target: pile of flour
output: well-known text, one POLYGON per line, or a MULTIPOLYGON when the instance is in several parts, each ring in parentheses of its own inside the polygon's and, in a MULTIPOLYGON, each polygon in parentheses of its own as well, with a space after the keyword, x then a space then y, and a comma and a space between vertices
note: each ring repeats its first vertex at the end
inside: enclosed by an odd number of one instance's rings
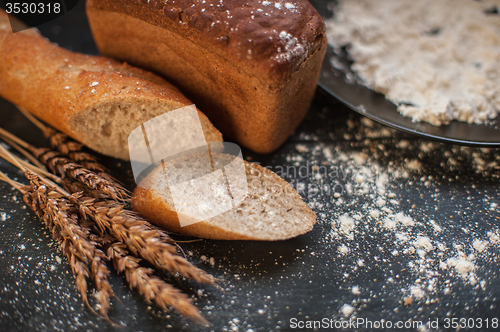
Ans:
POLYGON ((500 0, 475 1, 471 0, 421 0, 417 1, 403 0, 340 0, 334 7, 334 17, 326 22, 329 43, 336 49, 347 45, 350 56, 354 62, 352 69, 373 89, 384 94, 390 100, 398 105, 398 111, 416 122, 425 121, 435 125, 445 124, 452 120, 481 124, 496 117, 500 110, 500 14, 500 0))

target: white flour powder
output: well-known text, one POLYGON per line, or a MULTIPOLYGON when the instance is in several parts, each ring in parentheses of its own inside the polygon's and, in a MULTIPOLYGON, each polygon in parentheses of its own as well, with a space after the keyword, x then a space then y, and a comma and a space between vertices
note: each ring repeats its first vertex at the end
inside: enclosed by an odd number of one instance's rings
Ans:
POLYGON ((398 111, 416 122, 425 121, 435 125, 445 124, 453 120, 479 124, 496 117, 500 109, 500 17, 497 13, 500 4, 498 0, 475 1, 471 0, 422 0, 418 1, 384 0, 375 1, 365 0, 339 0, 334 12, 335 16, 326 22, 329 42, 336 48, 348 45, 349 56, 355 61, 352 68, 372 89, 385 94, 387 98, 398 105, 398 111))
MULTIPOLYGON (((394 310, 410 310, 417 307, 418 313, 430 309, 431 304, 445 305, 451 294, 477 293, 486 295, 494 282, 489 265, 497 266, 500 231, 496 222, 480 224, 471 219, 483 215, 487 221, 492 214, 496 216, 498 205, 498 191, 484 191, 484 207, 472 206, 453 206, 453 201, 443 187, 458 180, 470 197, 477 195, 474 183, 481 179, 498 178, 500 156, 495 149, 473 149, 468 147, 450 146, 424 141, 411 141, 395 136, 394 132, 363 117, 359 122, 347 120, 346 127, 350 132, 342 134, 345 140, 351 140, 351 145, 337 142, 317 144, 311 148, 302 143, 296 144, 296 151, 286 159, 292 164, 303 165, 304 160, 321 160, 320 165, 338 165, 342 170, 342 176, 338 177, 333 174, 319 178, 312 175, 309 180, 321 188, 325 184, 338 182, 343 183, 343 190, 338 190, 335 196, 329 192, 306 194, 308 204, 317 213, 318 223, 324 225, 323 252, 314 251, 314 257, 323 256, 325 261, 342 269, 345 286, 350 287, 351 301, 343 301, 338 304, 338 319, 363 317, 363 306, 368 297, 388 296, 383 289, 395 284, 397 291, 389 295, 400 297, 400 302, 405 309, 398 308, 394 310), (363 285, 363 289, 356 285, 360 276, 364 278, 380 266, 386 267, 374 282, 379 283, 376 289, 363 285), (431 163, 435 155, 444 155, 449 159, 438 165, 431 163), (452 173, 456 169, 461 170, 459 176, 452 173), (324 200, 329 200, 332 204, 324 204, 324 200)), ((469 305, 480 305, 482 295, 478 295, 469 305)), ((303 140, 315 138, 303 136, 303 140)))

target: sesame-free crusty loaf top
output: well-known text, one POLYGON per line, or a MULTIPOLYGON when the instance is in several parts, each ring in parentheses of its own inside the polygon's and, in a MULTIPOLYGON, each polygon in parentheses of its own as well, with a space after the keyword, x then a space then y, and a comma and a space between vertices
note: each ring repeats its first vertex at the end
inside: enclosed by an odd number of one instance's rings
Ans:
POLYGON ((241 1, 237 0, 88 0, 87 13, 93 34, 101 53, 117 58, 156 72, 167 78, 191 99, 225 135, 258 152, 271 152, 282 144, 300 123, 307 111, 313 96, 326 46, 325 27, 322 18, 307 0, 270 1, 254 0, 241 1))

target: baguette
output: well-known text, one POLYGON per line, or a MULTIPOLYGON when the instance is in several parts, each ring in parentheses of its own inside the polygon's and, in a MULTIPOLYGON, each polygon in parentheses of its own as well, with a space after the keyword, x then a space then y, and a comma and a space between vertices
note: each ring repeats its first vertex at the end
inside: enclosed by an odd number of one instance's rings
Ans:
MULTIPOLYGON (((51 43, 39 34, 36 29, 30 29, 20 32, 12 33, 7 14, 0 9, 0 96, 25 109, 44 121, 96 151, 116 158, 129 159, 127 140, 131 131, 148 120, 164 113, 193 104, 177 88, 154 74, 104 57, 85 55, 69 51, 51 43)), ((198 110, 198 115, 207 142, 221 142, 222 137, 219 131, 213 126, 205 115, 198 110)))
POLYGON ((94 38, 101 53, 158 73, 174 84, 201 108, 218 129, 227 137, 259 153, 268 153, 278 148, 293 132, 305 116, 313 97, 326 47, 325 26, 322 18, 307 0, 268 1, 256 0, 207 0, 203 1, 187 0, 166 1, 162 0, 141 1, 135 0, 87 0, 87 14, 94 38))
MULTIPOLYGON (((158 226, 182 234, 210 239, 227 240, 251 240, 272 241, 289 239, 308 232, 312 229, 316 221, 316 216, 290 184, 271 171, 258 165, 244 161, 244 167, 249 191, 239 205, 227 211, 206 220, 193 217, 189 210, 181 215, 175 210, 173 195, 170 186, 165 184, 173 182, 184 183, 190 179, 199 177, 206 173, 203 164, 203 154, 198 153, 168 161, 151 172, 139 185, 134 191, 131 201, 131 208, 158 226), (184 220, 185 226, 181 226, 180 219, 184 220)), ((217 153, 212 153, 213 167, 217 169, 231 161, 233 156, 217 153)), ((218 187, 211 183, 207 190, 221 192, 227 188, 223 185, 218 187)), ((180 203, 188 207, 200 203, 186 199, 180 203)), ((179 204, 178 198, 175 204, 179 204)))

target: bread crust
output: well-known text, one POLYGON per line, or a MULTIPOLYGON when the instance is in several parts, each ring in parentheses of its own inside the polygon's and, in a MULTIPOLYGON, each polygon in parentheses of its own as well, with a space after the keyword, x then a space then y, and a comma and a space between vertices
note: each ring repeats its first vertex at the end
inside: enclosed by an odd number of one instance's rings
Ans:
MULTIPOLYGON (((303 62, 310 53, 310 49, 325 32, 325 25, 322 18, 308 0, 291 0, 282 5, 276 5, 272 2, 259 0, 207 0, 202 2, 195 0, 179 0, 166 2, 162 0, 137 1, 133 0, 91 0, 86 2, 88 12, 101 11, 121 13, 174 33, 212 53, 216 54, 235 64, 241 69, 260 68, 264 77, 280 81, 303 62), (279 36, 283 31, 297 39, 304 51, 289 52, 289 58, 279 57, 284 54, 287 47, 287 40, 279 36)), ((107 21, 109 30, 111 25, 107 21)))
MULTIPOLYGON (((75 127, 74 119, 83 112, 91 112, 106 103, 120 106, 123 101, 139 105, 147 103, 163 104, 178 108, 191 105, 191 101, 181 94, 177 88, 163 79, 151 73, 105 57, 85 55, 69 51, 49 42, 34 29, 30 29, 13 34, 8 24, 8 18, 4 11, 0 11, 0 53, 2 57, 0 64, 0 95, 11 102, 24 108, 44 121, 86 145, 104 154, 128 160, 128 149, 126 143, 121 146, 96 145, 96 138, 92 135, 81 134, 87 129, 99 131, 101 128, 81 128, 75 127)), ((203 114, 199 111, 199 117, 206 126, 210 140, 221 141, 222 137, 203 114)), ((142 122, 154 117, 145 111, 142 122)))
MULTIPOLYGON (((299 231, 295 230, 293 234, 277 237, 270 237, 265 226, 260 230, 258 235, 234 231, 220 227, 209 220, 203 221, 197 220, 182 214, 182 218, 189 225, 181 227, 179 220, 178 214, 157 189, 145 189, 153 187, 152 184, 156 182, 156 174, 162 173, 154 171, 134 190, 131 200, 131 208, 149 221, 158 226, 177 233, 187 235, 209 239, 224 240, 248 240, 269 241, 284 240, 304 234, 312 230, 316 222, 316 216, 314 212, 307 207, 300 196, 289 183, 270 170, 259 165, 244 161, 246 168, 250 168, 260 173, 265 178, 272 178, 276 186, 283 188, 279 195, 287 194, 291 194, 290 200, 305 212, 306 220, 303 220, 301 226, 307 226, 299 231), (195 223, 189 224, 190 219, 195 223)), ((243 202, 244 204, 246 199, 251 199, 247 197, 243 202)))
POLYGON ((257 152, 268 153, 276 149, 289 137, 304 118, 314 94, 316 83, 326 49, 323 20, 308 1, 287 1, 292 10, 261 5, 262 1, 226 1, 219 8, 219 1, 207 0, 204 5, 188 0, 177 1, 162 6, 163 2, 152 2, 148 5, 125 0, 114 1, 88 0, 87 13, 93 34, 101 53, 153 71, 165 77, 196 103, 224 135, 257 152))
MULTIPOLYGON (((135 211, 139 212, 147 220, 160 227, 176 233, 209 239, 224 240, 260 240, 259 238, 229 231, 205 221, 199 221, 187 226, 181 227, 177 213, 166 202, 163 198, 155 194, 154 190, 137 187, 134 191, 133 198, 131 202, 131 208, 135 211)), ((189 220, 189 216, 183 216, 184 220, 189 220)))

